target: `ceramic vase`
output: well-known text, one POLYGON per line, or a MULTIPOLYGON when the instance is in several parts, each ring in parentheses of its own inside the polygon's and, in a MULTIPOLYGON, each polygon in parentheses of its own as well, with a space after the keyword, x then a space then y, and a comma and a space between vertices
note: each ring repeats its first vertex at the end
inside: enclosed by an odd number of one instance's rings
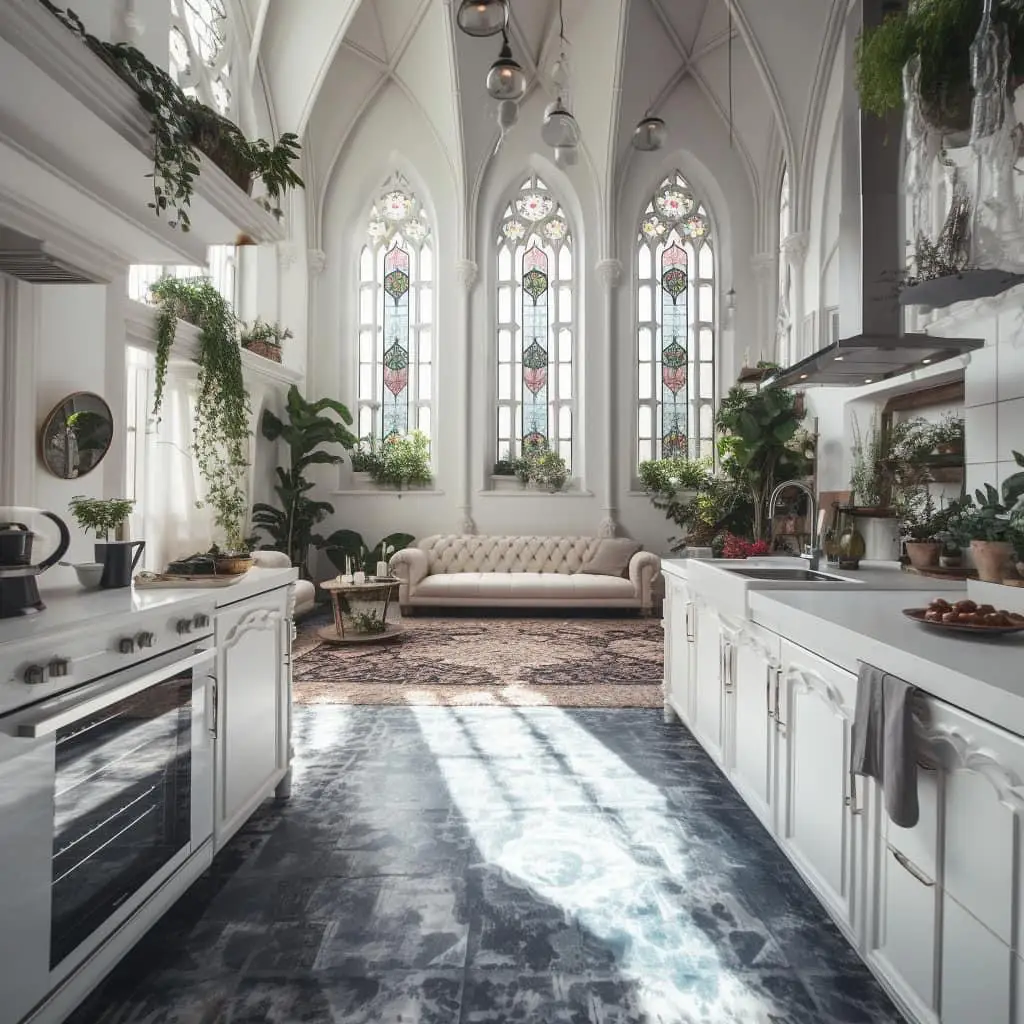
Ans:
POLYGON ((860 560, 865 556, 866 546, 864 538, 858 530, 855 523, 851 522, 846 528, 839 541, 839 568, 844 569, 858 569, 860 560))
POLYGON ((938 566, 942 545, 936 541, 907 541, 905 545, 907 555, 910 561, 911 566, 918 569, 925 569, 938 566))
POLYGON ((1013 545, 1004 541, 993 541, 971 540, 971 556, 980 580, 988 582, 1001 583, 1009 573, 1009 565, 1013 552, 1013 545))

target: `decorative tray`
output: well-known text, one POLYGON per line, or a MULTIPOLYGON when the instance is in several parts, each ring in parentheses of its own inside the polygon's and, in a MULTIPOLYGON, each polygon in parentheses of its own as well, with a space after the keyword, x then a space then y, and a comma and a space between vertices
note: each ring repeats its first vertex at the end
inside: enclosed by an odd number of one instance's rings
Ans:
POLYGON ((178 588, 185 589, 222 588, 237 582, 244 577, 247 573, 225 574, 206 574, 192 575, 143 572, 135 575, 134 582, 136 589, 178 588))
POLYGON ((1014 624, 1008 625, 992 625, 963 622, 945 622, 940 619, 929 619, 925 618, 928 608, 910 608, 901 610, 905 616, 925 626, 944 631, 985 636, 994 636, 1015 633, 1024 631, 1024 618, 1018 617, 1018 621, 1014 624))

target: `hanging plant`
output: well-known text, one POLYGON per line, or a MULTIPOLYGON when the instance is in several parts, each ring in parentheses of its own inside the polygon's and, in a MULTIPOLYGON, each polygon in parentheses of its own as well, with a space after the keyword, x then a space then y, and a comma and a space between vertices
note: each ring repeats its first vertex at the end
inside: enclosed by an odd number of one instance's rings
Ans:
MULTIPOLYGON (((972 95, 969 47, 980 26, 982 4, 977 0, 911 0, 907 10, 888 14, 880 25, 864 30, 857 40, 855 59, 857 85, 862 109, 880 116, 901 108, 903 100, 903 68, 913 56, 919 56, 921 63, 921 98, 926 118, 935 128, 950 131, 965 131, 970 125, 972 95)), ((1024 76, 1024 0, 994 0, 993 20, 1006 26, 1011 52, 1011 71, 1008 89, 1011 95, 1024 76)))
POLYGON ((242 370, 237 319, 232 309, 208 279, 164 277, 151 286, 151 294, 159 305, 156 335, 157 345, 153 416, 159 416, 170 349, 174 339, 177 318, 199 327, 198 390, 192 447, 207 490, 205 500, 215 511, 215 523, 225 534, 228 554, 243 552, 246 546, 243 533, 248 505, 245 483, 249 465, 248 451, 250 407, 242 370))
POLYGON ((261 178, 268 194, 259 201, 278 218, 282 217, 281 200, 291 187, 304 187, 303 181, 291 165, 299 158, 301 146, 295 133, 283 133, 274 145, 262 139, 249 141, 234 123, 193 97, 188 97, 168 73, 155 65, 135 46, 104 41, 87 32, 81 19, 72 11, 59 8, 48 0, 39 1, 135 91, 141 105, 150 115, 150 132, 153 138, 152 201, 147 204, 159 216, 166 213, 169 225, 187 233, 190 227, 189 209, 196 177, 200 174, 199 153, 204 153, 245 191, 251 191, 253 178, 261 178))

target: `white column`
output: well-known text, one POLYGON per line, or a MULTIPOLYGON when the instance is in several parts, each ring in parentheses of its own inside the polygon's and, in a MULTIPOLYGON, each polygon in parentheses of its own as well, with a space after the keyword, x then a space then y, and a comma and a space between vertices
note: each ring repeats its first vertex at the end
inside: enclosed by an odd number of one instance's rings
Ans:
POLYGON ((805 337, 804 324, 807 314, 805 307, 804 268, 809 246, 809 234, 805 232, 797 232, 786 236, 782 243, 782 253, 787 262, 791 277, 792 287, 790 315, 796 343, 794 362, 814 352, 817 348, 817 339, 805 337))
MULTIPOLYGON (((316 375, 322 373, 323 368, 316 356, 314 339, 319 335, 320 307, 318 292, 319 279, 326 265, 326 256, 323 250, 311 247, 306 254, 306 264, 308 272, 308 282, 306 346, 304 365, 307 397, 309 397, 309 382, 316 375)), ((333 388, 326 393, 333 395, 333 388)), ((324 394, 323 390, 319 390, 318 395, 324 394)))
POLYGON ((599 537, 614 537, 618 531, 616 491, 618 436, 619 421, 616 412, 616 386, 618 379, 616 363, 616 348, 614 343, 617 288, 622 278, 622 265, 619 260, 607 258, 598 262, 595 269, 604 291, 604 324, 605 352, 603 410, 606 434, 605 476, 603 490, 604 503, 601 508, 602 516, 598 529, 599 537))
POLYGON ((776 331, 778 310, 778 254, 773 252, 759 253, 751 257, 751 266, 757 285, 757 318, 755 326, 754 336, 758 341, 756 353, 752 358, 753 363, 762 360, 773 360, 777 358, 776 331))
POLYGON ((476 533, 476 525, 472 517, 473 457, 472 439, 474 432, 472 428, 473 402, 472 371, 472 294, 479 275, 477 262, 467 259, 459 259, 455 265, 456 276, 461 287, 462 313, 463 382, 462 418, 459 427, 461 450, 458 512, 460 517, 458 527, 460 533, 471 534, 476 533))
POLYGON ((137 47, 141 44, 145 27, 139 16, 137 0, 119 0, 114 12, 113 37, 115 42, 123 42, 137 47))

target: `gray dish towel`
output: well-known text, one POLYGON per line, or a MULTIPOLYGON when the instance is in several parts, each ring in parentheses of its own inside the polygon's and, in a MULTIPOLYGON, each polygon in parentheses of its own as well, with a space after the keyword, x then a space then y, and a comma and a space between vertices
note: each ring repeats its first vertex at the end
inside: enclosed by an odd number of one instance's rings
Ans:
POLYGON ((859 669, 858 686, 852 742, 851 773, 869 776, 875 779, 883 789, 887 814, 896 825, 907 828, 914 827, 919 817, 917 786, 917 772, 912 711, 912 699, 916 689, 903 680, 861 661, 859 669))

